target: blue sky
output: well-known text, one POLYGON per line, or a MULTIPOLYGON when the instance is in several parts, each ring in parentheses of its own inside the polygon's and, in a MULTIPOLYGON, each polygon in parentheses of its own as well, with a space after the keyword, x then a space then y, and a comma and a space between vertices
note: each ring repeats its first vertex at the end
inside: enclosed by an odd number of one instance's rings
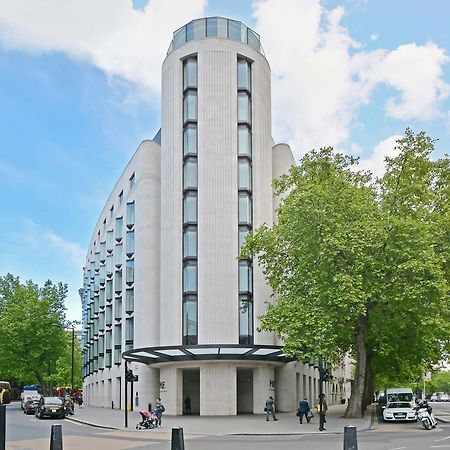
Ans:
POLYGON ((47 279, 69 283, 68 318, 80 319, 81 306, 77 291, 82 282, 82 268, 87 247, 99 213, 121 172, 142 140, 153 137, 159 128, 159 97, 160 67, 174 30, 192 19, 206 15, 220 15, 240 20, 260 33, 263 47, 272 69, 273 134, 275 141, 289 143, 297 159, 309 149, 327 145, 361 157, 361 165, 381 175, 384 156, 393 154, 395 141, 408 126, 438 139, 436 157, 449 151, 450 135, 450 3, 446 0, 272 0, 263 1, 233 0, 95 0, 74 2, 67 0, 5 0, 0 3, 0 186, 4 194, 0 207, 0 275, 10 273, 41 283, 47 279))

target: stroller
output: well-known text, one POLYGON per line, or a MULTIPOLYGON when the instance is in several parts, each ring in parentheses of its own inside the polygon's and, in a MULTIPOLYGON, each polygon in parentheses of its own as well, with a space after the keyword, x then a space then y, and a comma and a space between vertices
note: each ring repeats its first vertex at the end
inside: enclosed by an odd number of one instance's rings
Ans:
POLYGON ((136 429, 141 430, 142 428, 151 429, 155 428, 158 422, 157 416, 155 415, 153 411, 149 412, 150 411, 142 410, 144 411, 140 411, 141 418, 142 420, 136 425, 136 429))

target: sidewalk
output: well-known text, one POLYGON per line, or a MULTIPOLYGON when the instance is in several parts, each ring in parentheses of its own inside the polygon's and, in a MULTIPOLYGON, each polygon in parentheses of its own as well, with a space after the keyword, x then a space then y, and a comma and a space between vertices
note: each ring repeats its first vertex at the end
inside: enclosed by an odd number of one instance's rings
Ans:
MULTIPOLYGON (((253 415, 225 416, 171 416, 164 414, 161 429, 153 430, 142 430, 142 433, 147 433, 163 431, 168 432, 174 427, 182 427, 185 434, 197 435, 228 435, 232 434, 245 435, 270 435, 279 434, 283 435, 343 433, 346 425, 355 425, 358 431, 370 429, 372 421, 372 410, 368 409, 365 419, 345 419, 343 416, 347 405, 334 405, 329 407, 327 415, 326 431, 318 432, 318 417, 316 413, 310 424, 304 423, 300 425, 295 413, 277 413, 278 421, 265 421, 265 414, 253 415)), ((76 407, 74 416, 69 416, 65 419, 98 427, 120 430, 136 431, 135 426, 141 420, 138 411, 128 412, 128 428, 124 428, 124 411, 89 406, 85 406, 81 409, 76 407)))

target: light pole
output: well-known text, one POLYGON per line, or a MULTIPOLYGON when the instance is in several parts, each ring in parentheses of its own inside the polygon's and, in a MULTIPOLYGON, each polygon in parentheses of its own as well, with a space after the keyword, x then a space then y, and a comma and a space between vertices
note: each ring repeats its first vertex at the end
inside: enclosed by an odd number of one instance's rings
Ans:
POLYGON ((71 388, 72 394, 73 396, 74 386, 74 346, 75 330, 73 326, 72 327, 72 339, 71 358, 71 388))
POLYGON ((74 320, 76 321, 68 322, 67 325, 66 329, 67 328, 71 329, 72 334, 71 351, 71 392, 73 396, 74 386, 74 373, 75 351, 75 325, 79 325, 80 323, 81 322, 74 320))

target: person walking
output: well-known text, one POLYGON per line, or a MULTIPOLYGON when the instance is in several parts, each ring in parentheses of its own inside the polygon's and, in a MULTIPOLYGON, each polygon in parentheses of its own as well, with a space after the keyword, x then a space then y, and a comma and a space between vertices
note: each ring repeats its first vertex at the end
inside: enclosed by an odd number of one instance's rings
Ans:
POLYGON ((315 406, 319 415, 319 431, 323 431, 326 430, 323 425, 326 423, 326 419, 327 405, 324 394, 320 394, 319 397, 315 406))
POLYGON ((165 409, 164 405, 161 402, 161 398, 157 398, 156 400, 156 404, 154 412, 157 417, 158 421, 157 427, 161 427, 162 423, 162 414, 164 413, 165 409))
POLYGON ((269 421, 269 415, 272 415, 274 421, 276 421, 278 420, 275 415, 275 402, 272 396, 269 396, 265 404, 266 417, 266 421, 269 421))
POLYGON ((308 423, 310 423, 310 418, 309 414, 310 410, 310 406, 308 401, 305 397, 305 399, 300 401, 299 406, 297 411, 297 415, 299 418, 299 423, 302 424, 303 422, 303 415, 308 423))
POLYGON ((191 413, 191 400, 189 396, 190 395, 186 396, 185 401, 184 399, 185 413, 186 415, 190 415, 191 413))

